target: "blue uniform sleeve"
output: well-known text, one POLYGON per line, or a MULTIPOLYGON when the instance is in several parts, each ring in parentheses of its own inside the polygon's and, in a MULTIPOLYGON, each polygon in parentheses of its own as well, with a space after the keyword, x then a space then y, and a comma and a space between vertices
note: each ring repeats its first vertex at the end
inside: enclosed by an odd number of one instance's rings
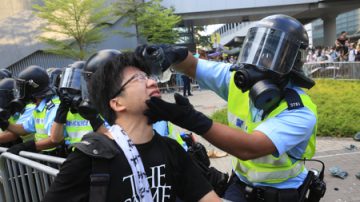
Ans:
POLYGON ((153 128, 159 135, 163 136, 167 136, 169 135, 168 126, 167 122, 165 121, 159 121, 153 124, 153 128))
POLYGON ((264 122, 258 126, 255 130, 260 131, 266 135, 272 141, 278 151, 273 155, 277 157, 287 152, 293 153, 295 157, 301 157, 301 155, 305 150, 308 141, 311 136, 314 127, 316 123, 316 116, 310 110, 305 107, 304 108, 289 110, 285 110, 275 117, 269 119, 264 122))
POLYGON ((33 111, 35 109, 35 105, 26 105, 24 112, 22 113, 16 123, 18 124, 22 124, 28 119, 32 117, 33 111))
POLYGON ((201 88, 203 88, 208 89, 213 91, 225 100, 227 101, 228 98, 229 84, 231 76, 231 72, 229 70, 232 65, 232 64, 216 62, 199 59, 198 62, 196 72, 196 79, 201 88))
POLYGON ((33 116, 28 117, 27 119, 23 119, 22 123, 21 123, 23 126, 24 130, 28 133, 36 133, 35 122, 35 120, 33 116))

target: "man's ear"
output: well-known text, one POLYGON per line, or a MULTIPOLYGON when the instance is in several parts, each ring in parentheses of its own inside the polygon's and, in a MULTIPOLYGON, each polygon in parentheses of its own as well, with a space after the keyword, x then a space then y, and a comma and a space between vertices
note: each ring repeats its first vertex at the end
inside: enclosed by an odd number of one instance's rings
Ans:
POLYGON ((117 98, 113 98, 115 99, 111 99, 109 102, 110 107, 116 112, 121 112, 125 110, 127 108, 122 104, 121 99, 117 98))

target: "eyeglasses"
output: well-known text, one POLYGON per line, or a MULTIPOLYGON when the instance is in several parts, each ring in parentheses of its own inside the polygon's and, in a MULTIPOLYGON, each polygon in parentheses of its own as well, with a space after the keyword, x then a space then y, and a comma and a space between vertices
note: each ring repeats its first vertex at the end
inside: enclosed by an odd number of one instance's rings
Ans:
POLYGON ((137 73, 135 74, 126 81, 120 88, 112 97, 112 99, 116 97, 121 94, 122 90, 123 91, 127 84, 128 84, 132 81, 141 80, 146 80, 150 79, 155 81, 158 82, 158 78, 157 78, 153 76, 149 76, 143 73, 137 73))

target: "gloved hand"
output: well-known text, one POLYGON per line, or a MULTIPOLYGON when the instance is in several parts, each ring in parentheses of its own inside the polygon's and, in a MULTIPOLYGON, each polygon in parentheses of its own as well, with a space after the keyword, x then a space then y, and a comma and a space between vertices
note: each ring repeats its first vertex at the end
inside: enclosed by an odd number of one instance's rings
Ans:
POLYGON ((168 45, 164 44, 159 44, 161 45, 142 45, 137 47, 135 51, 136 56, 144 60, 147 65, 151 68, 154 69, 154 68, 159 70, 163 72, 168 69, 171 65, 180 63, 181 62, 186 59, 187 55, 188 55, 188 51, 187 47, 181 46, 168 45))
POLYGON ((176 103, 169 103, 164 101, 157 97, 151 97, 146 103, 150 109, 145 110, 144 114, 148 117, 148 123, 151 124, 156 122, 160 120, 164 120, 169 121, 181 127, 194 132, 199 135, 203 135, 211 128, 213 121, 206 116, 202 113, 195 110, 187 98, 180 95, 176 93, 174 96, 176 103))
POLYGON ((104 124, 104 121, 97 112, 93 113, 95 112, 87 112, 79 111, 79 114, 84 118, 88 120, 89 120, 91 127, 92 125, 93 131, 97 131, 97 130, 100 126, 104 124))
POLYGON ((59 93, 60 100, 61 102, 57 110, 56 115, 54 121, 61 124, 65 124, 67 119, 67 115, 69 111, 71 103, 71 99, 70 97, 65 95, 61 93, 59 93))
POLYGON ((4 131, 8 128, 9 124, 10 124, 7 117, 0 117, 0 128, 4 131))
POLYGON ((32 140, 24 143, 17 144, 9 148, 7 151, 8 152, 18 155, 20 151, 23 151, 36 152, 36 146, 35 141, 32 140))

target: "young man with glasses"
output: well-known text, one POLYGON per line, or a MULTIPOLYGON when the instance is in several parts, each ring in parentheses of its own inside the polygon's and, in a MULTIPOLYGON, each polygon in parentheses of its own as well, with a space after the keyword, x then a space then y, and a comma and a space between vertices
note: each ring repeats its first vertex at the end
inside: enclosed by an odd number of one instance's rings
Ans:
POLYGON ((174 201, 178 198, 184 201, 220 201, 211 186, 198 170, 187 154, 176 141, 169 138, 161 137, 149 124, 144 112, 147 108, 145 101, 153 96, 160 97, 160 93, 156 81, 146 74, 147 69, 140 61, 135 58, 133 53, 120 53, 115 51, 105 53, 100 51, 90 58, 86 65, 97 65, 96 71, 92 74, 89 87, 90 93, 90 99, 92 103, 112 127, 104 134, 93 133, 84 137, 82 142, 78 143, 74 152, 70 154, 45 197, 44 201, 109 201, 174 201), (99 181, 108 186, 101 186, 105 196, 99 198, 101 194, 95 191, 99 181), (94 164, 108 168, 99 172, 94 169, 94 164), (93 163, 100 160, 101 164, 93 163))

